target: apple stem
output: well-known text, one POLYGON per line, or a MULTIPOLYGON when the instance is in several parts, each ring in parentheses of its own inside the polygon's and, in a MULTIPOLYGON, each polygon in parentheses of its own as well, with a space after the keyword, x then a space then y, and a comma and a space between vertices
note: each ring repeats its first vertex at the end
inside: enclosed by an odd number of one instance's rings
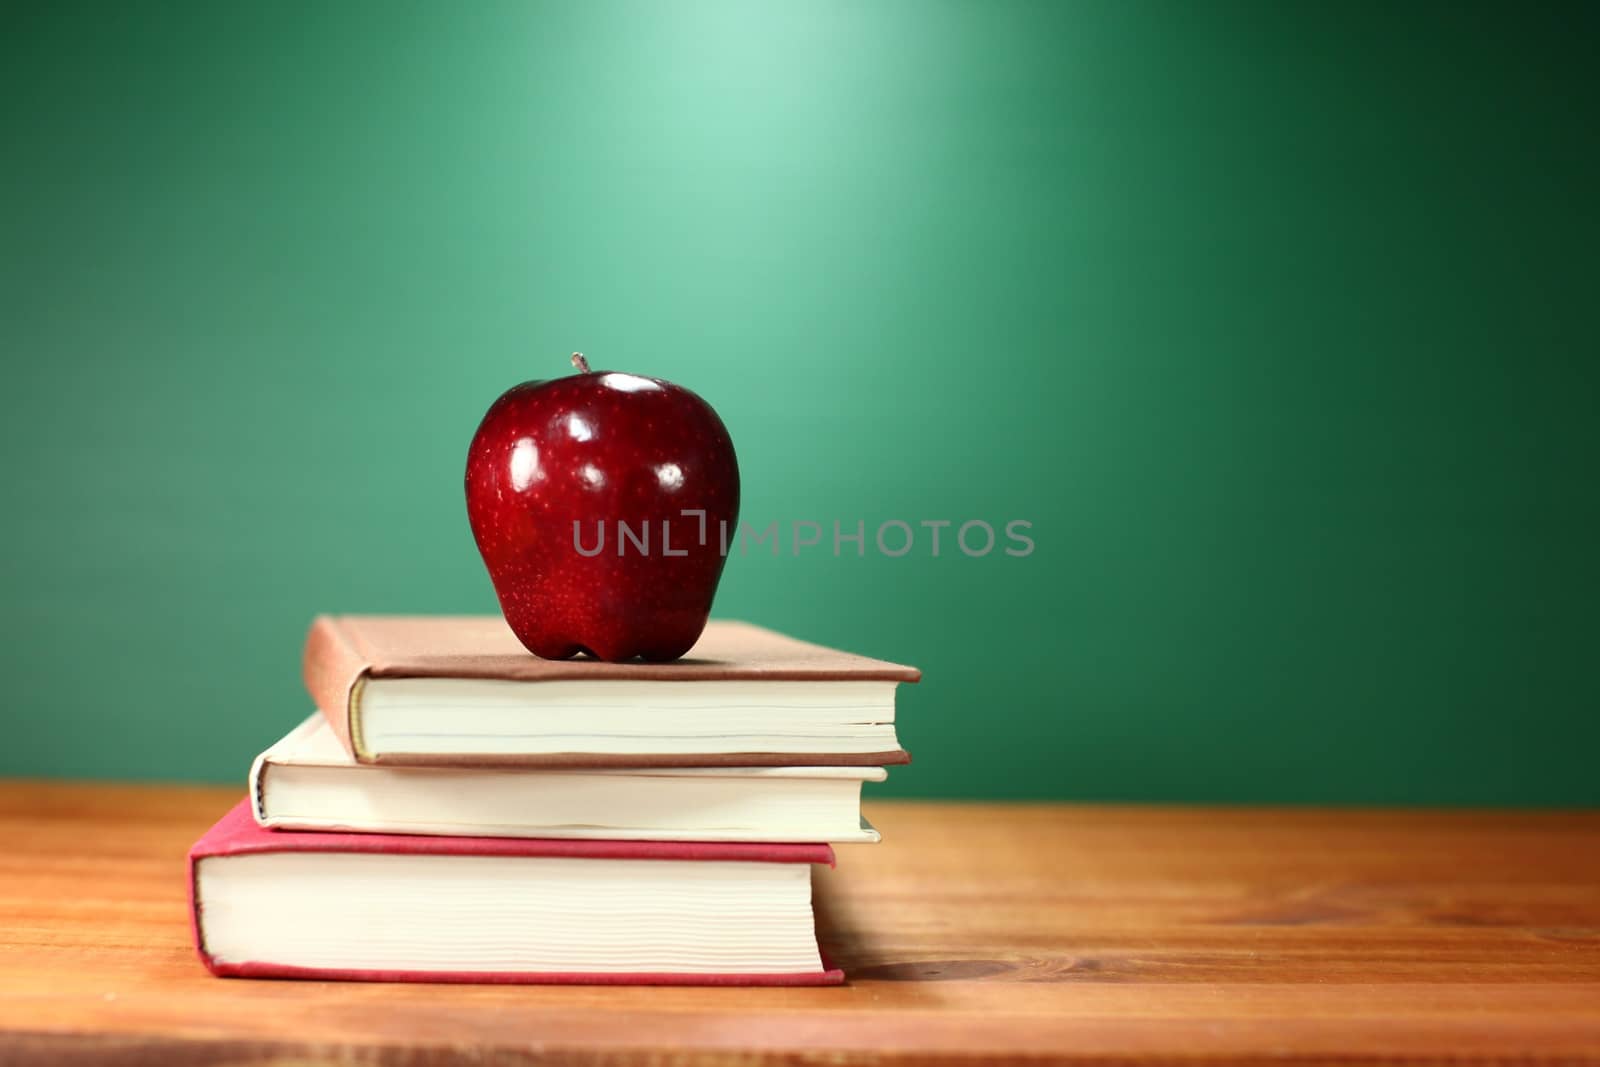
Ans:
POLYGON ((571 364, 580 372, 586 374, 590 373, 590 367, 586 359, 582 353, 574 352, 571 357, 571 364))

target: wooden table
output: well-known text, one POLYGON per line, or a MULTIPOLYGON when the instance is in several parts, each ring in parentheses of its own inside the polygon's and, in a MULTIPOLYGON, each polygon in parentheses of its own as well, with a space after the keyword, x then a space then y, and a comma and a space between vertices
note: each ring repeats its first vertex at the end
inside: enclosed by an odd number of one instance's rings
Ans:
POLYGON ((352 1062, 356 1063, 978 1062, 1002 1056, 1101 1062, 1600 1062, 1600 814, 1436 813, 877 803, 868 808, 886 843, 840 848, 840 869, 820 876, 819 927, 828 952, 852 977, 842 989, 725 989, 418 986, 212 979, 193 956, 186 921, 183 856, 189 844, 237 798, 234 789, 0 783, 0 1063, 352 1062))

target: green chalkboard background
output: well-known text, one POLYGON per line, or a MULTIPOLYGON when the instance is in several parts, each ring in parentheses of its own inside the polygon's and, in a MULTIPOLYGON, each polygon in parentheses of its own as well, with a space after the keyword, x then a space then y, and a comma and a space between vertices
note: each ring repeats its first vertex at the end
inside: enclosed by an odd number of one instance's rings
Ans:
POLYGON ((925 668, 925 683, 904 693, 902 736, 917 757, 879 795, 1227 801, 1600 804, 1600 217, 1595 5, 1277 3, 671 2, 8 4, 0 18, 0 296, 4 726, 0 774, 242 781, 250 757, 309 709, 298 682, 298 646, 314 611, 493 611, 460 499, 464 448, 487 403, 515 381, 564 373, 566 353, 691 385, 721 411, 741 451, 747 520, 824 523, 822 548, 732 559, 717 610, 925 668), (1031 521, 1031 556, 878 555, 869 531, 889 519, 1031 521), (832 556, 832 521, 869 530, 868 556, 832 556))

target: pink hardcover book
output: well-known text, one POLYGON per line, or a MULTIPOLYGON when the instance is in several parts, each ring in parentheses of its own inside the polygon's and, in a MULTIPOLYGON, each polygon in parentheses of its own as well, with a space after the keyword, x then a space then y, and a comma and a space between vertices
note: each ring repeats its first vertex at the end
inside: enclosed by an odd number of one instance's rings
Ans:
POLYGON ((257 826, 243 800, 197 842, 188 855, 195 945, 205 965, 217 976, 440 982, 740 985, 822 985, 844 980, 820 958, 812 914, 810 864, 834 864, 833 850, 824 844, 692 843, 423 836, 269 831, 257 826))

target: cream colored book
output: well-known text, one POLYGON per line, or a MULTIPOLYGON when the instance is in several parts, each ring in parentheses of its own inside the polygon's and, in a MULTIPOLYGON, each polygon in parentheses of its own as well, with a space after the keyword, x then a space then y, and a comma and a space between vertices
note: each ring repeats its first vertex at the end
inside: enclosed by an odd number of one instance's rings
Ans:
POLYGON ((877 842, 880 835, 860 815, 861 784, 886 779, 884 768, 834 766, 539 770, 486 767, 429 768, 356 763, 321 715, 313 715, 256 759, 250 777, 252 810, 259 825, 272 829, 464 836, 732 842, 877 842))

